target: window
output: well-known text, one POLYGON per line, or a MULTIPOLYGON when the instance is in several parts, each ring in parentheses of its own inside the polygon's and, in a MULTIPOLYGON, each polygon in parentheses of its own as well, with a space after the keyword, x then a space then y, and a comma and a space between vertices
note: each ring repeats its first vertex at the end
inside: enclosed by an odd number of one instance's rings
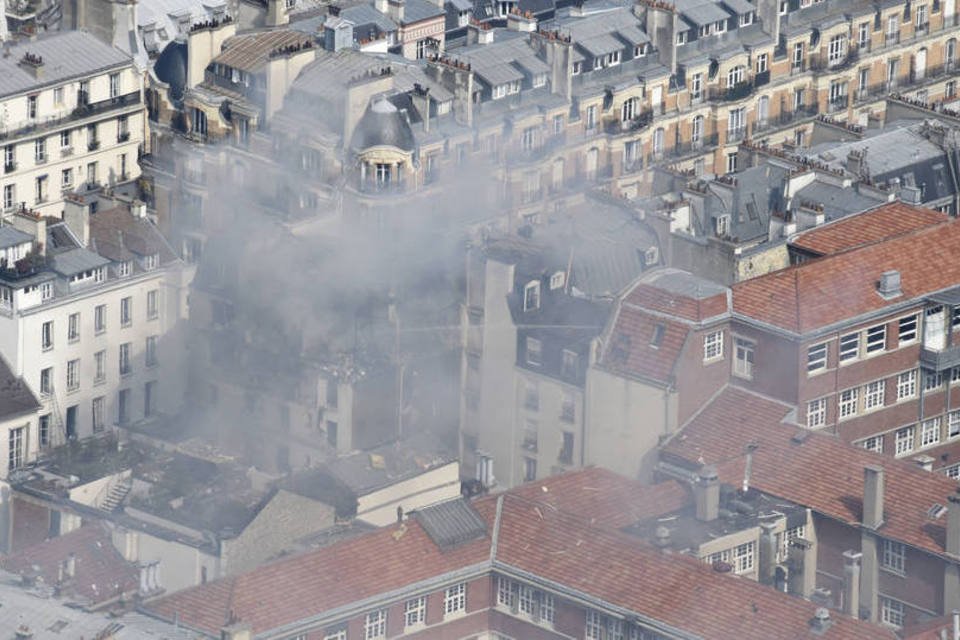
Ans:
POLYGON ((768 54, 765 53, 758 55, 756 62, 756 73, 760 74, 765 73, 768 69, 768 54))
POLYGON ((702 90, 703 82, 703 73, 697 73, 692 75, 690 86, 690 93, 692 101, 699 101, 703 96, 702 90))
POLYGON ((931 372, 924 372, 924 391, 934 391, 940 388, 943 384, 943 373, 931 372))
POLYGON ((862 444, 863 448, 869 451, 879 453, 883 453, 883 436, 878 435, 870 437, 864 440, 862 444))
POLYGON ((15 185, 9 184, 4 186, 3 197, 3 209, 8 210, 14 208, 16 205, 16 196, 15 185))
POLYGON ((8 471, 16 469, 20 467, 24 464, 24 451, 26 432, 26 427, 18 427, 10 430, 8 436, 8 471))
POLYGON ((744 574, 753 570, 755 553, 754 548, 755 545, 753 541, 739 545, 734 549, 733 562, 734 573, 739 574, 744 574))
POLYGON ((721 20, 714 23, 714 28, 713 26, 714 33, 719 34, 726 32, 726 20, 721 20))
POLYGON ((723 331, 716 331, 704 336, 703 341, 704 361, 710 361, 719 359, 723 357, 723 331))
POLYGON ((742 27, 749 26, 753 21, 753 13, 747 13, 739 16, 739 26, 742 27))
POLYGON ((79 339, 80 332, 79 328, 80 320, 80 313, 71 313, 68 318, 68 341, 73 342, 79 339))
POLYGON ((28 100, 27 111, 28 118, 33 119, 37 118, 38 102, 38 95, 31 95, 26 99, 28 100))
POLYGON ((99 334, 104 332, 106 327, 106 304, 96 305, 94 312, 94 326, 95 334, 99 334))
POLYGON ((65 130, 60 132, 59 136, 61 149, 67 149, 71 147, 71 130, 65 130))
POLYGON ((527 311, 540 308, 540 283, 537 281, 533 281, 524 286, 524 311, 527 311))
POLYGON ((66 386, 68 391, 76 391, 79 387, 79 359, 74 359, 67 362, 67 368, 66 386))
POLYGON ((738 156, 737 152, 731 152, 726 154, 726 173, 735 173, 737 170, 738 160, 738 156))
POLYGON ((119 73, 114 73, 109 76, 110 97, 115 98, 119 96, 121 88, 120 83, 121 78, 119 73))
POLYGON ((528 127, 523 130, 521 137, 521 149, 524 151, 530 151, 535 147, 536 131, 535 127, 528 127))
POLYGON ((508 579, 498 575, 498 583, 497 604, 505 607, 512 608, 514 599, 515 591, 513 587, 513 583, 508 579))
POLYGON ((52 380, 53 370, 51 366, 40 370, 40 390, 41 394, 49 395, 52 391, 52 380))
POLYGON ((841 336, 839 343, 839 361, 842 363, 855 359, 859 356, 860 334, 856 332, 841 336))
POLYGON ((913 314, 912 316, 900 318, 898 323, 899 333, 899 343, 903 344, 917 340, 918 316, 913 314))
POLYGON ((948 428, 947 437, 951 439, 960 436, 960 411, 951 411, 947 416, 947 424, 948 428))
POLYGON ((405 627, 415 627, 425 624, 425 616, 427 600, 425 595, 405 602, 405 627))
POLYGON ((591 105, 587 107, 585 114, 585 126, 587 130, 593 130, 596 126, 596 121, 597 109, 596 105, 591 105))
POLYGON ((61 169, 61 188, 65 190, 71 188, 73 185, 73 172, 72 168, 61 169))
POLYGON ((40 285, 41 295, 41 300, 48 300, 52 298, 54 293, 53 282, 45 282, 40 285))
POLYGON ((101 396, 93 399, 91 407, 92 411, 92 427, 94 432, 97 433, 103 430, 104 426, 104 420, 105 398, 101 396))
POLYGON ((892 39, 899 35, 899 17, 895 14, 888 16, 887 21, 887 26, 886 33, 887 39, 892 39))
POLYGON ((897 401, 914 397, 916 393, 917 370, 912 370, 907 372, 902 373, 898 376, 897 395, 897 401))
POLYGON ((727 82, 726 87, 731 88, 742 83, 744 78, 744 68, 742 65, 738 65, 728 70, 727 77, 727 82))
POLYGON ((886 325, 877 325, 866 330, 866 353, 869 354, 883 351, 886 347, 886 325))
POLYGON ((804 50, 802 41, 794 44, 793 54, 792 65, 794 69, 799 69, 803 67, 803 50, 804 50))
POLYGON ((557 271, 551 276, 549 284, 551 290, 559 289, 563 287, 565 282, 565 273, 562 271, 557 271))
POLYGON ((121 299, 120 312, 120 320, 121 326, 127 326, 131 324, 132 320, 132 297, 126 297, 121 299))
POLYGON ((843 35, 838 35, 831 38, 828 44, 828 65, 833 66, 842 62, 846 52, 846 37, 843 35))
POLYGON ((416 42, 416 59, 421 60, 425 58, 427 53, 427 39, 421 39, 416 42))
POLYGON ((147 316, 148 320, 156 319, 158 316, 158 301, 159 291, 155 289, 147 292, 147 316))
POLYGON ((857 40, 859 48, 865 48, 869 46, 869 22, 864 22, 859 24, 858 29, 858 40, 857 40))
POLYGON ((53 321, 47 321, 42 324, 41 336, 42 350, 50 350, 53 346, 53 321))
POLYGON ((46 149, 45 138, 39 138, 35 140, 35 160, 37 164, 45 163, 47 159, 46 154, 46 149))
POLYGON ((755 343, 741 338, 735 338, 735 351, 734 374, 751 380, 753 376, 754 359, 755 343))
POLYGON ((466 583, 459 583, 445 590, 444 607, 444 615, 449 615, 458 612, 465 611, 466 589, 466 583))
POLYGON ((808 347, 807 364, 807 370, 808 374, 823 370, 827 365, 827 360, 828 346, 826 342, 808 347))
POLYGON ((130 343, 122 343, 119 348, 119 370, 121 375, 129 374, 131 372, 130 357, 130 343))
POLYGON ((154 335, 146 338, 145 361, 147 367, 152 367, 157 365, 157 348, 158 336, 154 335))
POLYGON ((902 602, 881 596, 879 597, 881 612, 881 621, 885 624, 893 626, 897 628, 902 628, 904 621, 904 606, 902 602))
POLYGON ((95 362, 95 374, 94 383, 99 383, 104 381, 106 377, 106 350, 100 350, 94 354, 95 362))
POLYGON ((129 411, 130 389, 121 389, 118 391, 117 402, 117 408, 118 424, 126 424, 129 420, 129 411))
POLYGON ((864 389, 864 410, 870 410, 884 406, 885 388, 885 380, 877 380, 867 384, 864 389))
POLYGON ((807 403, 807 428, 822 428, 826 423, 826 409, 827 405, 826 398, 819 398, 807 403))
POLYGON ((38 430, 39 442, 39 446, 44 447, 48 446, 50 443, 51 429, 51 414, 46 414, 39 416, 38 430))
POLYGON ((915 431, 915 427, 911 425, 897 430, 895 436, 895 455, 898 457, 905 455, 913 451, 915 446, 914 439, 915 431))
POLYGON ((365 634, 365 640, 378 640, 386 637, 386 609, 381 609, 367 614, 365 620, 365 624, 364 628, 365 634))
POLYGON ((687 31, 682 31, 677 33, 677 40, 676 44, 679 46, 686 44, 687 35, 687 31))
POLYGON ((922 4, 917 6, 916 5, 915 18, 915 23, 917 31, 923 31, 927 26, 928 21, 927 10, 927 6, 922 4))
POLYGON ((842 419, 856 415, 858 411, 858 402, 859 388, 850 388, 839 393, 838 415, 839 419, 842 419))
POLYGON ((561 363, 561 375, 567 379, 576 377, 579 370, 579 356, 577 352, 566 349, 563 349, 561 363))
POLYGON ((921 438, 920 447, 928 447, 939 443, 941 439, 941 427, 942 421, 940 417, 936 417, 931 419, 925 420, 921 423, 921 438))
POLYGON ((524 481, 527 482, 535 481, 537 477, 537 462, 535 458, 523 457, 524 469, 524 481))
POLYGON ((631 97, 623 103, 621 110, 621 119, 623 122, 627 122, 637 117, 639 109, 639 100, 635 97, 631 97))
POLYGON ((881 567, 899 573, 904 573, 905 547, 903 544, 883 538, 882 545, 881 567))
POLYGON ((551 624, 554 622, 555 614, 555 604, 553 595, 551 594, 540 592, 540 619, 551 624))
POLYGON ((130 275, 132 271, 132 261, 125 261, 117 263, 117 277, 126 277, 130 275))

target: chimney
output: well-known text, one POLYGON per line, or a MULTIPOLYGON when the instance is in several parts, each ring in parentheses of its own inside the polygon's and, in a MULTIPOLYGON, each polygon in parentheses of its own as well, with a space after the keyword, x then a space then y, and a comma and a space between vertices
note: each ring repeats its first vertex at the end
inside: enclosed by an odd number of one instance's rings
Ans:
POLYGON ((147 209, 146 204, 142 201, 135 199, 130 203, 129 208, 130 212, 135 218, 142 219, 146 218, 147 213, 147 209))
POLYGON ((83 247, 89 246, 90 240, 89 207, 85 200, 79 196, 67 195, 64 200, 64 220, 70 230, 77 238, 81 243, 83 247))
POLYGON ((472 23, 468 25, 467 32, 467 44, 491 44, 494 40, 494 32, 492 28, 487 28, 483 25, 479 23, 472 23))
POLYGON ((44 73, 44 62, 42 57, 26 51, 19 63, 19 66, 32 76, 36 80, 42 80, 44 73))
POLYGON ((819 635, 823 634, 832 626, 832 622, 829 611, 825 606, 817 608, 811 621, 811 629, 815 635, 819 635))
POLYGON ((844 562, 843 601, 843 612, 853 617, 859 619, 859 608, 860 584, 861 564, 862 554, 849 549, 843 553, 844 562))
POLYGON ((698 474, 694 489, 696 508, 696 519, 706 522, 713 521, 718 517, 719 507, 720 486, 716 467, 708 465, 701 468, 698 474))
POLYGON ((404 511, 402 506, 397 506, 396 512, 397 518, 397 523, 400 524, 403 522, 404 515, 404 511))
POLYGON ((876 529, 884 522, 884 512, 883 508, 884 496, 884 472, 882 467, 875 465, 866 465, 864 469, 864 489, 862 525, 867 528, 876 529))
POLYGON ((960 612, 955 608, 952 612, 952 636, 953 640, 960 640, 960 612))
POLYGON ((654 545, 661 550, 665 550, 671 546, 671 533, 668 527, 662 525, 655 528, 654 539, 654 545))
POLYGON ((808 599, 814 592, 816 584, 816 549, 814 543, 801 538, 790 540, 789 554, 788 592, 808 599))
POLYGON ((960 557, 960 488, 956 493, 948 497, 948 514, 945 551, 949 554, 956 557, 960 557))
POLYGON ((74 552, 69 553, 65 562, 65 569, 64 573, 66 578, 71 578, 75 577, 76 567, 76 556, 74 552))
POLYGON ((388 0, 374 0, 374 6, 377 11, 386 16, 388 12, 388 0))
POLYGON ((759 570, 759 581, 764 584, 773 584, 776 572, 777 554, 777 537, 775 531, 776 523, 768 522, 761 522, 760 527, 759 570))
POLYGON ((537 21, 529 11, 524 14, 518 11, 509 13, 507 20, 507 28, 513 31, 531 33, 536 31, 537 27, 537 21))
POLYGON ((220 636, 221 640, 252 640, 252 628, 248 624, 238 621, 234 621, 221 628, 221 632, 220 636))
POLYGON ((890 270, 882 273, 877 286, 878 293, 885 299, 891 299, 902 295, 901 282, 901 276, 899 271, 895 270, 890 270))
POLYGON ((405 13, 405 0, 388 0, 388 11, 389 17, 397 23, 401 23, 404 21, 405 13))
POLYGON ((276 27, 284 25, 289 22, 289 18, 286 7, 286 0, 267 0, 267 13, 265 21, 266 26, 271 27, 276 27))
POLYGON ((862 172, 864 152, 851 149, 847 156, 846 163, 846 168, 849 173, 856 177, 860 177, 862 172))

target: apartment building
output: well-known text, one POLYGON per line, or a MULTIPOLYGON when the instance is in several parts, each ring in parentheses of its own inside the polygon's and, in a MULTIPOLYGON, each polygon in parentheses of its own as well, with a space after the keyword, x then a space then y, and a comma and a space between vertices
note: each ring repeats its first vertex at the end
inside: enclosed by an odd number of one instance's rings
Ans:
POLYGON ((254 571, 155 600, 145 606, 146 613, 164 620, 175 619, 206 637, 249 638, 260 635, 283 636, 303 634, 325 639, 414 637, 555 638, 764 638, 783 635, 834 638, 895 638, 892 630, 833 613, 750 580, 734 579, 698 560, 666 553, 619 529, 629 518, 623 507, 655 513, 676 503, 682 492, 624 485, 592 469, 471 502, 460 499, 426 507, 396 523, 361 536, 273 563, 254 571), (673 586, 697 584, 701 597, 694 600, 676 598, 673 586), (268 587, 281 576, 290 589, 268 587), (609 495, 628 496, 614 503, 609 495), (702 607, 704 601, 716 603, 715 607, 702 607), (379 558, 372 573, 371 558, 379 558))
POLYGON ((16 376, 21 376, 42 401, 35 445, 43 448, 104 431, 110 425, 123 425, 178 408, 183 392, 178 371, 183 357, 177 323, 185 316, 186 290, 190 275, 149 220, 143 203, 72 194, 63 204, 65 219, 47 218, 34 211, 18 211, 3 228, 7 255, 0 277, 0 351, 16 376))
POLYGON ((792 241, 798 265, 734 285, 730 339, 736 351, 730 381, 796 405, 801 421, 811 429, 826 430, 863 447, 900 458, 922 455, 931 467, 956 475, 957 452, 953 441, 960 432, 960 414, 956 414, 955 372, 952 357, 956 302, 952 296, 959 276, 948 267, 960 230, 954 223, 939 220, 935 214, 896 203, 798 235, 792 241))
POLYGON ((65 193, 99 185, 112 185, 133 180, 140 175, 138 157, 145 135, 147 119, 143 101, 143 78, 130 57, 84 32, 63 32, 49 34, 8 45, 2 58, 0 74, 4 79, 0 94, 4 115, 0 128, 0 145, 3 149, 3 173, 0 177, 3 218, 24 207, 44 215, 61 217, 65 193))
POLYGON ((960 568, 957 564, 958 518, 956 483, 909 460, 895 460, 805 429, 803 412, 795 413, 791 405, 730 384, 662 447, 659 471, 667 477, 695 481, 705 472, 726 482, 809 508, 813 516, 800 537, 815 546, 816 580, 806 584, 804 595, 855 618, 873 621, 909 633, 911 629, 954 611, 960 601, 960 568))
POLYGON ((639 274, 660 263, 656 235, 619 202, 589 196, 580 206, 546 218, 544 227, 528 228, 528 234, 492 236, 486 242, 471 249, 468 260, 467 301, 461 320, 464 331, 461 420, 463 470, 485 484, 511 487, 584 464, 588 422, 590 366, 594 358, 592 341, 601 333, 611 313, 611 300, 639 274))

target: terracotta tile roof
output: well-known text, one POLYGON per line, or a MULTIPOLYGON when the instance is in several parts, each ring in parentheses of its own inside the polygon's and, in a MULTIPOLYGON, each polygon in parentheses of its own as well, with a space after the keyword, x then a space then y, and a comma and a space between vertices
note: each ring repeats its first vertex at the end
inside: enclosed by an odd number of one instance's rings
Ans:
POLYGON ((92 243, 91 249, 95 243, 95 252, 104 257, 117 262, 130 260, 139 256, 158 254, 162 265, 178 258, 159 231, 148 219, 135 217, 125 205, 96 212, 90 216, 90 231, 92 243))
POLYGON ((540 503, 557 510, 576 515, 588 521, 618 529, 631 525, 645 518, 656 517, 679 510, 690 503, 692 498, 689 489, 681 483, 674 481, 651 485, 646 485, 602 468, 590 467, 585 469, 550 477, 535 483, 523 485, 511 491, 512 495, 540 503))
POLYGON ((733 305, 735 313, 796 333, 803 334, 883 308, 888 305, 919 297, 960 284, 960 263, 955 258, 960 251, 960 221, 951 221, 940 225, 915 230, 886 241, 875 243, 804 263, 736 284, 733 288, 733 305), (900 271, 903 295, 888 302, 877 293, 876 284, 883 272, 892 269, 900 271))
POLYGON ((624 301, 636 307, 694 322, 701 322, 728 312, 727 289, 686 272, 668 268, 660 268, 644 274, 625 296, 624 301))
POLYGON ((676 364, 682 352, 691 329, 688 325, 659 317, 625 302, 618 311, 599 363, 603 368, 619 374, 653 380, 666 384, 672 380, 676 364), (661 333, 659 344, 654 346, 655 333, 661 333))
POLYGON ((821 255, 830 255, 876 242, 889 239, 918 229, 944 223, 950 219, 948 215, 929 209, 910 205, 900 202, 893 202, 864 213, 847 217, 814 229, 798 234, 789 241, 791 245, 803 250, 821 255))
MULTIPOLYGON (((496 564, 525 571, 643 616, 655 619, 703 638, 718 639, 776 638, 781 639, 811 638, 810 624, 817 604, 788 596, 751 580, 716 573, 711 567, 691 557, 678 554, 665 555, 637 542, 626 534, 590 524, 578 517, 559 511, 535 509, 536 505, 509 494, 504 500, 496 564)), ((821 637, 829 639, 895 638, 893 631, 835 614, 830 617, 835 622, 821 637)))
POLYGON ((948 497, 956 491, 956 482, 943 475, 924 472, 911 462, 890 459, 843 442, 832 436, 814 432, 782 422, 790 407, 735 387, 728 387, 687 424, 660 452, 664 462, 683 461, 693 468, 701 464, 717 464, 721 480, 739 486, 743 479, 746 444, 755 443, 750 484, 764 492, 808 507, 824 515, 856 526, 862 519, 863 469, 865 465, 881 465, 885 472, 885 523, 880 530, 881 535, 939 555, 945 554, 945 521, 928 519, 928 510, 936 503, 946 506, 948 497), (801 443, 793 439, 798 433, 808 437, 801 443))
MULTIPOLYGON (((148 604, 147 611, 217 636, 231 612, 259 633, 460 569, 478 565, 491 569, 518 569, 579 592, 585 598, 640 615, 706 638, 808 638, 815 604, 787 596, 752 581, 719 574, 694 559, 678 555, 666 556, 614 526, 634 516, 614 513, 625 495, 629 509, 667 509, 686 496, 679 485, 641 490, 642 497, 628 496, 635 483, 596 469, 586 469, 472 503, 488 525, 489 536, 443 553, 431 542, 414 518, 409 520, 401 536, 397 524, 357 538, 270 564, 243 575, 190 589, 148 604), (489 565, 498 502, 502 505, 496 556, 489 565), (605 507, 589 503, 601 501, 597 489, 613 492, 605 507)), ((837 640, 893 638, 892 632, 855 620, 834 616, 834 625, 821 637, 837 640)))
POLYGON ((112 543, 110 531, 101 523, 84 525, 71 532, 25 548, 3 559, 1 568, 12 573, 24 573, 36 565, 45 583, 50 586, 57 585, 61 566, 71 553, 75 553, 75 573, 71 587, 64 592, 68 597, 78 597, 90 603, 92 607, 113 600, 122 593, 129 595, 139 590, 139 570, 134 563, 126 561, 112 543))

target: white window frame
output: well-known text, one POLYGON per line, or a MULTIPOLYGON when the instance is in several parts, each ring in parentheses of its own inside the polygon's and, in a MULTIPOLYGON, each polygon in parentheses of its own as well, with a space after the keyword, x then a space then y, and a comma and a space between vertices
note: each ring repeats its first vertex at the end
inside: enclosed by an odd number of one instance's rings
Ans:
POLYGON ((735 354, 733 371, 734 375, 747 379, 753 379, 753 373, 755 365, 756 342, 739 337, 734 337, 735 354))
POLYGON ((868 411, 884 407, 886 381, 881 379, 867 383, 864 387, 864 411, 868 411))
POLYGON ((920 448, 924 448, 936 445, 941 442, 942 430, 942 418, 938 416, 921 421, 920 433, 920 448))
POLYGON ((853 387, 842 391, 838 395, 838 421, 854 417, 858 414, 859 406, 859 387, 853 387))
POLYGON ((882 543, 880 557, 880 564, 883 569, 902 575, 905 574, 905 562, 906 548, 903 543, 883 538, 882 543))
POLYGON ((705 335, 703 338, 703 358, 704 362, 711 362, 719 360, 723 358, 723 330, 718 330, 705 335))
POLYGON ((367 614, 365 618, 364 631, 364 636, 365 640, 380 640, 386 638, 386 629, 387 613, 386 609, 378 609, 367 614))
POLYGON ((876 435, 867 438, 862 441, 863 448, 869 451, 879 453, 883 453, 883 435, 876 435))
POLYGON ((444 616, 464 613, 466 609, 466 582, 461 582, 450 587, 445 590, 444 599, 444 616))
POLYGON ((827 342, 824 342, 809 346, 807 352, 807 358, 806 367, 807 375, 811 375, 827 370, 828 354, 829 351, 827 342))
POLYGON ((814 429, 825 426, 826 422, 827 398, 823 397, 812 400, 807 403, 807 428, 814 429))
POLYGON ((898 320, 898 340, 901 345, 915 342, 918 338, 919 314, 911 314, 913 315, 903 317, 898 320))
POLYGON ((912 453, 915 449, 915 436, 916 428, 914 424, 895 430, 895 457, 901 457, 912 453))
POLYGON ((947 440, 960 436, 960 410, 955 410, 947 413, 947 440))
POLYGON ((867 328, 864 333, 864 353, 866 358, 886 351, 886 339, 887 327, 885 323, 867 328))
POLYGON ((426 596, 421 596, 406 601, 404 617, 405 629, 424 626, 425 625, 427 600, 426 596))
POLYGON ((525 342, 525 346, 526 352, 525 357, 527 364, 540 367, 542 364, 542 342, 538 339, 527 336, 525 342))
POLYGON ((841 364, 846 364, 860 358, 860 345, 861 339, 860 332, 852 332, 840 336, 839 342, 838 359, 841 364))
POLYGON ((913 369, 899 374, 897 381, 897 400, 900 401, 911 399, 915 397, 917 392, 917 381, 918 369, 913 369))
POLYGON ((523 310, 528 311, 540 308, 540 281, 531 281, 524 286, 523 293, 523 310))
POLYGON ((75 391, 79 389, 80 385, 79 377, 80 363, 80 359, 72 359, 67 362, 66 375, 66 385, 67 391, 75 391))
POLYGON ((898 629, 902 628, 905 614, 904 605, 902 602, 880 595, 879 600, 881 612, 881 623, 898 629))
POLYGON ((733 550, 733 572, 738 575, 742 575, 753 571, 755 564, 755 545, 754 541, 750 541, 743 544, 737 545, 733 550))

